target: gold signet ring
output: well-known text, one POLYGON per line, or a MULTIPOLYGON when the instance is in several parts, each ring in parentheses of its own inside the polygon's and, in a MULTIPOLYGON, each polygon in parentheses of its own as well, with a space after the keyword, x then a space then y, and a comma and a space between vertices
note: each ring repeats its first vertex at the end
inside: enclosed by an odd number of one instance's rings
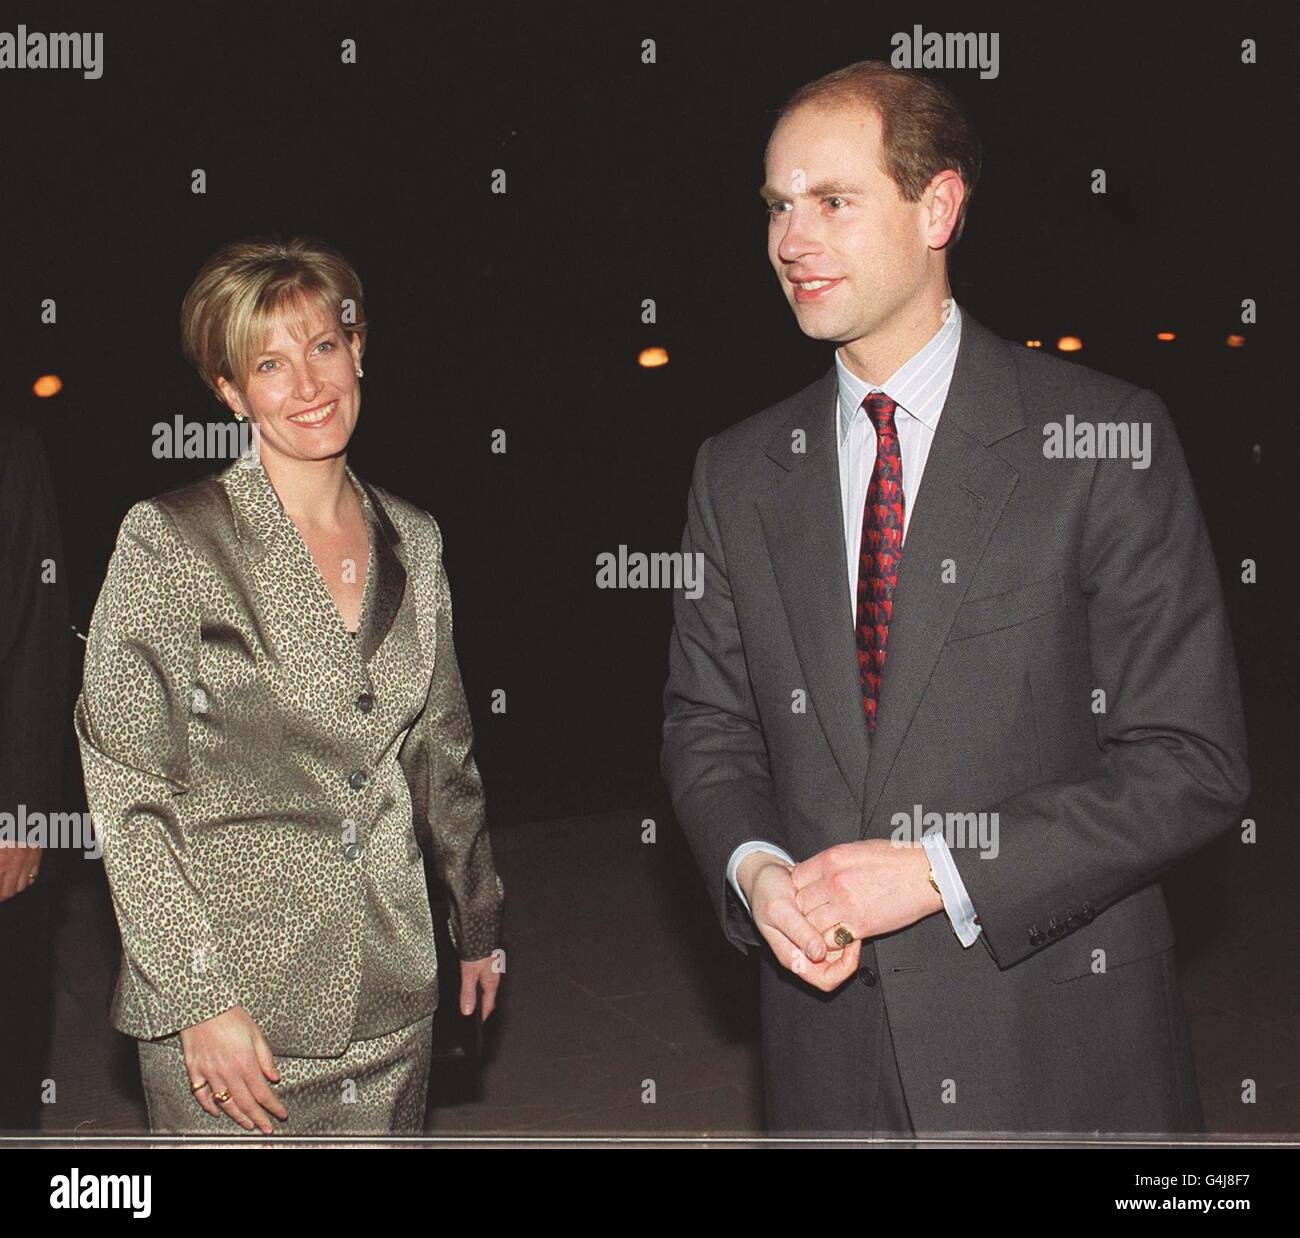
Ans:
POLYGON ((833 933, 833 937, 836 945, 842 948, 847 946, 852 943, 855 939, 852 933, 843 922, 839 922, 835 927, 833 933))

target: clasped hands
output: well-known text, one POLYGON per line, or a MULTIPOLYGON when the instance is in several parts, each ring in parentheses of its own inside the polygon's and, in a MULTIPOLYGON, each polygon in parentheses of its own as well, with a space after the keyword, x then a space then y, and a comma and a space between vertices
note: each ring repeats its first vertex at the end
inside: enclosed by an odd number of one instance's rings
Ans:
POLYGON ((858 969, 862 940, 899 930, 943 909, 942 899, 929 881, 929 860, 921 845, 900 845, 882 838, 835 845, 793 866, 770 852, 755 852, 743 858, 736 877, 749 903, 754 924, 783 966, 817 988, 830 993, 858 969), (836 946, 833 930, 842 923, 855 939, 845 947, 836 946))

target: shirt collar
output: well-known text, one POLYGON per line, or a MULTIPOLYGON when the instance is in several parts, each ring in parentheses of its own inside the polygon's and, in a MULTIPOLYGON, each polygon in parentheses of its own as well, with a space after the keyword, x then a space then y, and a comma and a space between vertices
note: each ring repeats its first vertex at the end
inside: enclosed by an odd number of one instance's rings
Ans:
POLYGON ((953 372, 961 334, 961 313, 954 299, 951 313, 925 345, 879 386, 867 383, 849 370, 843 362, 838 348, 835 353, 838 393, 838 414, 839 440, 843 444, 867 394, 882 390, 901 409, 934 430, 944 403, 953 372))

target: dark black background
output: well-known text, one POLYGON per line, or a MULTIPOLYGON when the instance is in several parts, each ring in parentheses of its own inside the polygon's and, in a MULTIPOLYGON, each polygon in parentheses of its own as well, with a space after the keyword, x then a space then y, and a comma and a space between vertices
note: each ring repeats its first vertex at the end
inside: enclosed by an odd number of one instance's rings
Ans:
POLYGON ((760 162, 773 111, 796 85, 857 58, 887 58, 893 30, 998 30, 1001 70, 993 81, 972 70, 939 73, 967 104, 986 143, 985 170, 949 275, 964 311, 1009 339, 1082 337, 1075 361, 1156 389, 1175 416, 1207 513, 1243 668, 1258 796, 1288 799, 1267 766, 1289 735, 1283 703, 1294 697, 1293 402, 1288 372, 1294 237, 1293 30, 1284 5, 1238 4, 1208 16, 1185 7, 848 5, 314 5, 9 6, 0 28, 105 31, 105 75, 93 82, 71 72, 0 73, 5 189, 0 407, 40 427, 58 488, 75 623, 84 633, 121 517, 130 504, 211 471, 210 463, 153 459, 154 422, 225 415, 178 353, 178 304, 199 265, 220 243, 249 233, 316 233, 340 248, 362 273, 370 325, 362 416, 349 458, 360 474, 431 510, 443 525, 459 652, 495 824, 641 805, 658 800, 657 756, 671 611, 668 593, 595 588, 598 552, 677 548, 694 451, 706 436, 801 388, 831 363, 830 349, 800 336, 766 261, 760 162), (653 343, 671 350, 667 368, 639 369, 637 350, 653 343), (64 379, 58 398, 35 400, 30 383, 47 371, 64 379), (1239 584, 1241 559, 1259 561, 1260 585, 1239 584), (1260 41, 1259 65, 1240 64, 1241 38, 1260 41), (1244 297, 1258 299, 1259 325, 1239 324, 1244 297), (44 297, 58 300, 58 326, 38 322, 44 297), (487 712, 492 689, 507 689, 508 714, 487 712), (340 64, 341 39, 358 41, 358 65, 340 64), (495 427, 509 432, 508 455, 488 451, 495 427), (641 64, 640 39, 656 39, 658 63, 641 64), (488 192, 496 167, 508 172, 508 195, 488 192), (191 169, 206 169, 207 195, 190 193, 191 169), (658 325, 641 325, 644 297, 657 301, 658 325), (1089 192, 1092 169, 1106 169, 1108 193, 1089 192))

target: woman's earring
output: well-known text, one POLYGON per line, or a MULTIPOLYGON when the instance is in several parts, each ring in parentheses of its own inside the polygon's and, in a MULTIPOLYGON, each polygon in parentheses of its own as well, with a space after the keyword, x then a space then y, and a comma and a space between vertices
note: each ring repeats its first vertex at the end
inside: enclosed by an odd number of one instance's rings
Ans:
POLYGON ((356 371, 356 377, 361 378, 364 372, 362 368, 358 367, 356 371))
POLYGON ((245 416, 243 414, 236 412, 234 415, 236 420, 242 422, 245 420, 245 416))

